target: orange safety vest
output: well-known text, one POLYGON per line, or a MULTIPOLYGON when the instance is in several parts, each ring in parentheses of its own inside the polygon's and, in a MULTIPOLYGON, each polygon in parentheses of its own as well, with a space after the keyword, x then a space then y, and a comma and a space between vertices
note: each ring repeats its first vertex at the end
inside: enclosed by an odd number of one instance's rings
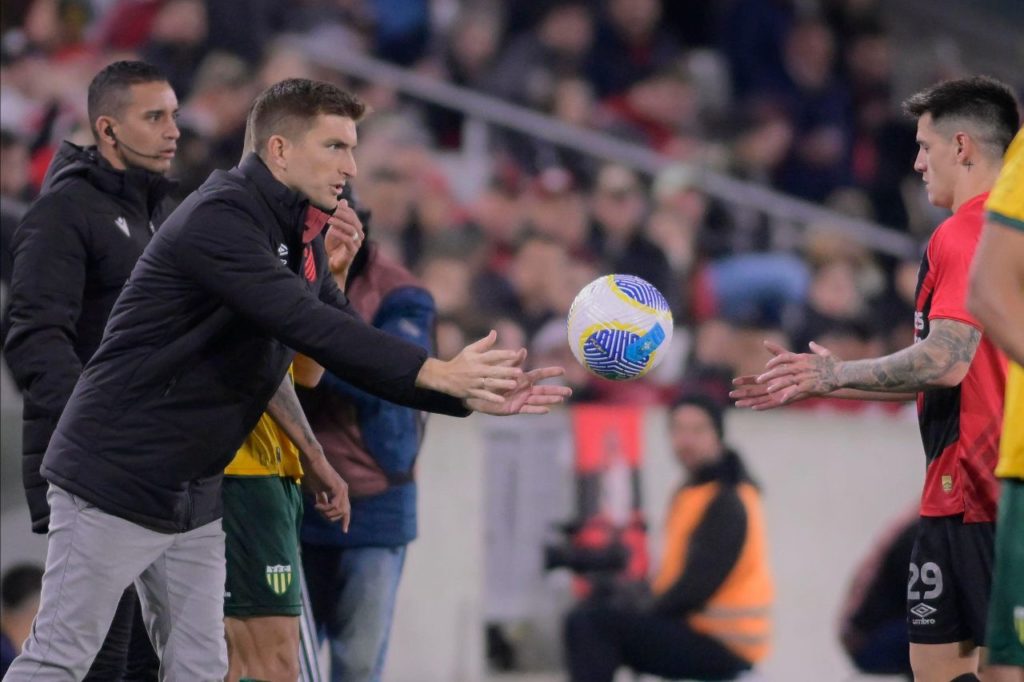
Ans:
MULTIPOLYGON (((699 610, 686 615, 687 623, 696 631, 717 639, 739 656, 752 663, 760 662, 769 653, 771 640, 771 623, 770 612, 774 596, 774 589, 768 563, 764 518, 758 491, 751 483, 742 482, 736 485, 736 491, 746 511, 747 529, 745 541, 735 565, 719 588, 699 610)), ((706 509, 719 493, 722 484, 715 481, 681 489, 672 501, 665 533, 664 553, 660 568, 652 587, 656 596, 666 592, 682 575, 691 538, 704 516, 706 509)))

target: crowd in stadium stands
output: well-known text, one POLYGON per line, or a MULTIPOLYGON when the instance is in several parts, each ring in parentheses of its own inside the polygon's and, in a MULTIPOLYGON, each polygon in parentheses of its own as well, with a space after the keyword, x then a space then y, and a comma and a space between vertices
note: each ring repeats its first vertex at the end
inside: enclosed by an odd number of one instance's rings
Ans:
MULTIPOLYGON (((893 49, 880 16, 880 0, 757 0, 666 2, 655 0, 549 0, 536 2, 393 0, 238 0, 14 0, 5 3, 2 30, 2 197, 30 201, 61 138, 91 143, 85 119, 85 85, 103 64, 132 53, 167 72, 182 104, 176 176, 182 198, 215 169, 239 162, 248 107, 259 90, 286 76, 303 76, 339 82, 357 91, 375 110, 360 128, 358 201, 372 213, 371 236, 417 271, 437 299, 439 353, 445 358, 490 327, 509 348, 526 342, 536 363, 564 363, 579 399, 654 402, 669 400, 683 388, 710 392, 725 400, 729 379, 763 366, 762 340, 771 337, 803 348, 812 337, 846 358, 873 356, 905 346, 911 337, 912 301, 917 264, 878 256, 835 232, 811 225, 804 240, 786 239, 764 215, 724 204, 703 193, 686 167, 673 167, 654 178, 517 134, 498 132, 492 135, 485 182, 467 184, 445 161, 463 144, 462 114, 406 99, 380 84, 353 81, 308 61, 299 48, 278 38, 286 33, 327 33, 337 43, 549 114, 559 120, 648 146, 680 161, 695 162, 863 217, 924 235, 938 220, 922 206, 911 166, 916 149, 912 124, 902 119, 892 94, 893 49), (649 279, 671 300, 678 324, 688 329, 654 377, 625 386, 590 379, 570 358, 564 336, 564 316, 577 290, 606 272, 629 272, 649 279)), ((5 202, 3 224, 5 278, 13 220, 5 202)))

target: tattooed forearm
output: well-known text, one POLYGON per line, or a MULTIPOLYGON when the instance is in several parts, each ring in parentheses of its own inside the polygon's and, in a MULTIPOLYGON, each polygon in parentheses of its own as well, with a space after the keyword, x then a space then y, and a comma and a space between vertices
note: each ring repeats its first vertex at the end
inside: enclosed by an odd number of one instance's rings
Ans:
POLYGON ((267 412, 271 417, 299 449, 302 454, 306 456, 321 452, 322 449, 315 437, 300 404, 290 377, 286 376, 268 405, 267 412))
POLYGON ((891 355, 876 359, 838 363, 835 369, 838 386, 882 392, 918 392, 929 389, 957 385, 969 367, 982 335, 977 329, 967 324, 951 320, 941 319, 933 321, 929 335, 922 341, 891 355))

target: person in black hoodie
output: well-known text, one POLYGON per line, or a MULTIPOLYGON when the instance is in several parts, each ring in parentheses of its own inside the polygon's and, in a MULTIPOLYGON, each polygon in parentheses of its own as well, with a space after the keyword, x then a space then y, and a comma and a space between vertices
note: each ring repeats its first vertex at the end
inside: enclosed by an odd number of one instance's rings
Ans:
MULTIPOLYGON (((40 467, 48 442, 82 369, 98 347, 109 314, 134 265, 167 211, 166 195, 174 184, 165 177, 173 159, 179 134, 175 120, 178 106, 175 94, 165 77, 153 66, 135 60, 112 63, 96 75, 89 87, 88 112, 97 144, 86 149, 63 141, 48 170, 41 194, 22 219, 14 234, 9 334, 5 346, 8 363, 23 394, 23 479, 34 533, 46 533, 49 526, 49 508, 40 467)), ((133 587, 125 592, 106 641, 91 670, 89 679, 119 680, 128 664, 134 677, 156 678, 156 660, 139 624, 126 664, 137 601, 133 587)))
MULTIPOLYGON (((349 209, 336 198, 356 170, 353 151, 364 103, 333 85, 293 78, 271 86, 256 99, 251 116, 256 151, 230 171, 217 171, 175 210, 145 250, 114 308, 98 351, 86 367, 60 419, 43 461, 42 473, 50 483, 51 528, 41 604, 33 632, 8 675, 11 680, 29 679, 33 673, 82 675, 100 644, 102 624, 113 615, 118 591, 135 581, 165 679, 222 679, 228 670, 223 622, 224 536, 221 526, 221 474, 284 381, 294 352, 302 352, 351 384, 399 404, 460 417, 477 410, 493 414, 543 413, 568 395, 568 389, 536 383, 562 373, 561 367, 521 371, 526 352, 493 350, 494 332, 466 348, 450 362, 428 358, 423 349, 361 322, 328 272, 322 235, 304 238, 306 209, 311 205, 346 219, 349 209)), ((336 497, 335 481, 311 480, 311 492, 336 497)))

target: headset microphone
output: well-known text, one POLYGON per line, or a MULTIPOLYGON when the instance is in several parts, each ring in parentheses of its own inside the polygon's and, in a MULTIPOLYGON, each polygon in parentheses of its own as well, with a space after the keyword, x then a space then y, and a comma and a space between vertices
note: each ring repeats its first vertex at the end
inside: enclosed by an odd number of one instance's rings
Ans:
POLYGON ((141 152, 135 149, 117 138, 111 126, 107 125, 105 132, 114 140, 115 145, 119 145, 122 146, 129 151, 134 154, 141 157, 155 159, 164 159, 165 157, 161 154, 149 154, 141 152))

